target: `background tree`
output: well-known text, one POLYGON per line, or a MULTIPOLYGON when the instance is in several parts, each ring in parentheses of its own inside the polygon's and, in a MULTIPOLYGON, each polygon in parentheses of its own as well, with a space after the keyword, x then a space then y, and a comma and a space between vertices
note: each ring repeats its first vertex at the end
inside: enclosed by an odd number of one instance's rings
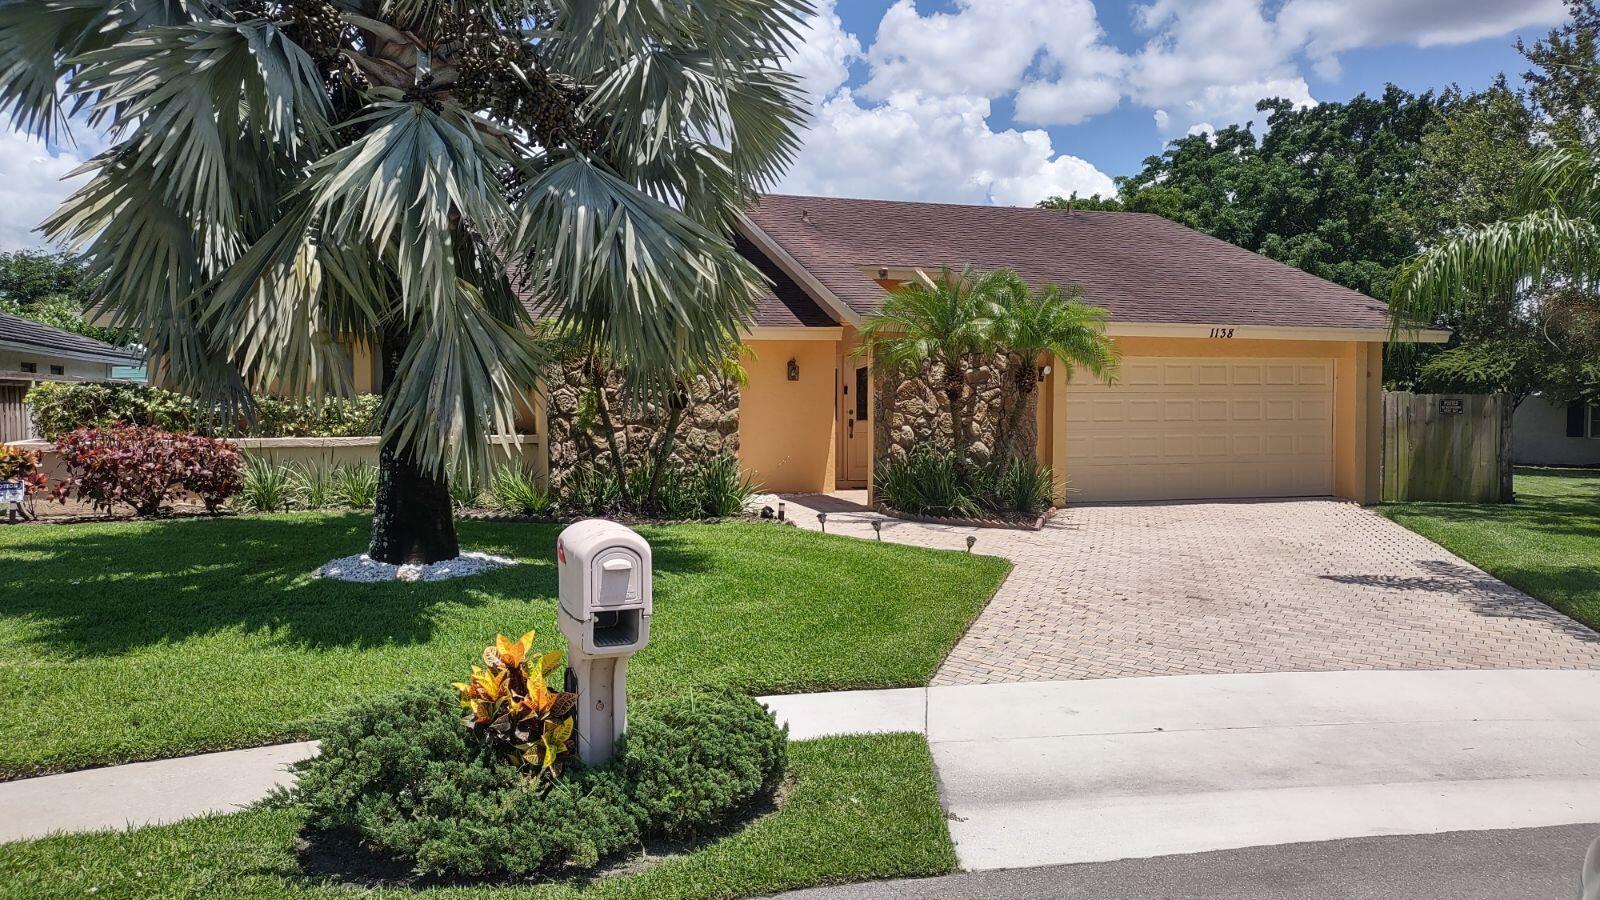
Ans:
POLYGON ((243 399, 251 387, 313 393, 347 389, 341 337, 363 338, 377 347, 384 377, 381 477, 370 555, 385 562, 436 561, 458 553, 446 477, 451 469, 486 469, 492 434, 511 431, 517 397, 532 384, 545 358, 511 282, 513 270, 565 329, 583 335, 622 371, 635 374, 720 352, 722 337, 746 319, 760 276, 729 243, 733 218, 791 159, 801 116, 797 81, 776 69, 808 8, 802 0, 716 0, 664 5, 638 0, 6 0, 0 3, 0 104, 18 128, 55 141, 75 112, 109 133, 114 145, 86 166, 93 177, 44 225, 47 235, 81 249, 98 286, 94 298, 145 341, 179 388, 199 396, 243 399))
POLYGON ((989 316, 989 342, 996 351, 1011 357, 1015 396, 1007 414, 1001 439, 999 459, 1014 456, 1032 461, 1036 448, 1030 443, 1017 446, 1022 416, 1038 386, 1037 369, 1047 358, 1053 358, 1069 379, 1075 367, 1081 367, 1091 375, 1110 381, 1115 375, 1117 356, 1113 342, 1104 334, 1109 311, 1082 302, 1082 293, 1076 288, 1064 291, 1054 284, 1034 292, 1014 272, 1002 272, 1003 288, 997 291, 989 316))
POLYGON ((120 330, 90 323, 85 317, 96 286, 80 259, 65 253, 23 250, 0 254, 0 310, 54 327, 118 345, 128 343, 128 336, 120 330))
MULTIPOLYGON (((1443 101, 1432 94, 1414 95, 1391 85, 1378 99, 1360 95, 1347 102, 1297 108, 1286 99, 1263 99, 1256 107, 1266 114, 1266 129, 1259 138, 1249 123, 1173 140, 1162 154, 1147 158, 1140 173, 1118 179, 1118 198, 1074 202, 1074 208, 1151 212, 1341 284, 1383 298, 1398 266, 1416 249, 1414 235, 1406 214, 1406 190, 1422 158, 1422 138, 1437 122, 1443 101)), ((1053 197, 1040 205, 1059 208, 1069 201, 1053 197)))

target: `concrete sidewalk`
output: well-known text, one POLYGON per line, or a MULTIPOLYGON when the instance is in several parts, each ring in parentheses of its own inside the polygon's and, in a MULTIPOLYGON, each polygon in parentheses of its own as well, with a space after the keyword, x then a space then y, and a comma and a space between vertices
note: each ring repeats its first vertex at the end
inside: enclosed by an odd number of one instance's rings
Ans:
MULTIPOLYGON (((1091 862, 1378 835, 1528 828, 1600 821, 1600 672, 1501 670, 1244 674, 960 686, 764 697, 798 740, 834 733, 914 731, 928 736, 961 866, 974 870, 1091 862)), ((282 767, 314 749, 300 744, 109 768, 0 784, 0 840, 162 821, 237 808, 287 780, 282 767)))

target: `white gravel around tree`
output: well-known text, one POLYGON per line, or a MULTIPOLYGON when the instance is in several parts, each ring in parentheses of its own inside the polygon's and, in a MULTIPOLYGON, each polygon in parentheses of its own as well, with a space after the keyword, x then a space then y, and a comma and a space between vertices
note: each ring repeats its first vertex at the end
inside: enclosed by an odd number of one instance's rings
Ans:
POLYGON ((515 559, 479 552, 466 552, 454 558, 429 564, 414 564, 396 565, 373 560, 365 553, 333 560, 320 567, 316 573, 317 577, 352 582, 371 583, 393 581, 413 582, 418 581, 433 582, 466 577, 518 564, 515 559))

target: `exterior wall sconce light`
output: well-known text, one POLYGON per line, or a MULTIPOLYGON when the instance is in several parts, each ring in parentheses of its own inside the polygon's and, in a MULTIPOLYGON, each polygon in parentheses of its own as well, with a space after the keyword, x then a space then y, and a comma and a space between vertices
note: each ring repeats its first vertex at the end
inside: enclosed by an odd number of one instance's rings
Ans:
POLYGON ((787 381, 799 381, 799 367, 796 359, 792 358, 787 362, 787 381))
POLYGON ((1048 365, 1038 367, 1038 371, 1037 380, 1042 383, 1046 380, 1051 373, 1053 369, 1048 365))
POLYGON ((885 267, 880 267, 878 270, 878 278, 886 280, 888 277, 888 269, 885 267))

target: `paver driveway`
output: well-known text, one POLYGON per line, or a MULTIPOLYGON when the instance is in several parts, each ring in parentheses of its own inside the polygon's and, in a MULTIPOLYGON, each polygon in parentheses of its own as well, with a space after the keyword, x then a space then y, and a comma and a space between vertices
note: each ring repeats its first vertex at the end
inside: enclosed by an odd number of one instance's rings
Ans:
POLYGON ((803 527, 818 528, 814 510, 829 510, 827 531, 873 539, 870 523, 878 519, 884 540, 957 549, 973 534, 977 551, 1009 557, 1015 571, 936 673, 935 685, 1178 674, 1395 669, 1547 668, 1600 669, 1600 635, 1479 570, 1424 538, 1356 504, 1330 500, 1141 504, 1073 507, 1038 532, 939 526, 884 519, 860 506, 861 495, 787 496, 789 515, 803 527))

